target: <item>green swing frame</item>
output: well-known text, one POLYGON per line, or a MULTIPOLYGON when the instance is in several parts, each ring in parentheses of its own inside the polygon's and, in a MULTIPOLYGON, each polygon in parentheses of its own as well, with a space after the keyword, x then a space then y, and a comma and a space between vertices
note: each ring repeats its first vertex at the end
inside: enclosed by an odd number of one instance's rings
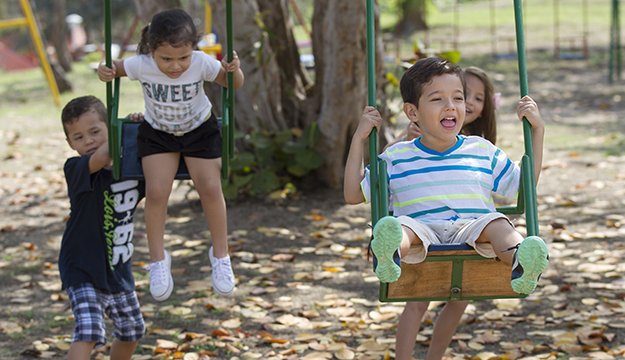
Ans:
MULTIPOLYGON (((109 138, 109 155, 113 160, 113 175, 115 179, 143 179, 143 173, 140 160, 136 156, 136 138, 138 123, 126 118, 118 118, 118 113, 120 101, 120 78, 116 78, 111 82, 106 83, 107 123, 109 138)), ((228 88, 222 88, 222 117, 216 119, 221 123, 222 147, 222 166, 221 175, 223 179, 227 179, 229 172, 229 161, 234 155, 234 75, 231 71, 227 73, 228 88)), ((112 65, 111 42, 111 0, 104 0, 105 14, 105 62, 109 69, 112 65)), ((226 0, 227 34, 227 61, 231 62, 233 58, 233 45, 232 0, 226 0)), ((191 179, 182 156, 175 179, 191 179)))
MULTIPOLYGON (((380 283, 379 300, 383 302, 469 300, 479 300, 505 298, 525 298, 528 294, 519 294, 513 291, 510 285, 510 267, 499 261, 483 257, 465 243, 457 245, 431 245, 428 250, 428 255, 423 263, 415 264, 402 263, 402 274, 397 282, 389 283, 380 283)), ((496 211, 506 214, 526 214, 527 236, 538 236, 539 228, 538 223, 534 161, 531 132, 531 127, 528 120, 524 117, 523 124, 525 154, 521 162, 521 184, 516 206, 498 207, 496 211)), ((387 175, 386 163, 378 159, 377 142, 377 134, 375 130, 369 135, 371 198, 371 210, 372 222, 374 226, 380 218, 389 214, 387 175)), ((368 104, 376 107, 375 82, 375 41, 373 0, 367 0, 367 50, 368 104)), ((514 0, 514 9, 521 97, 528 95, 528 86, 521 0, 514 0)))

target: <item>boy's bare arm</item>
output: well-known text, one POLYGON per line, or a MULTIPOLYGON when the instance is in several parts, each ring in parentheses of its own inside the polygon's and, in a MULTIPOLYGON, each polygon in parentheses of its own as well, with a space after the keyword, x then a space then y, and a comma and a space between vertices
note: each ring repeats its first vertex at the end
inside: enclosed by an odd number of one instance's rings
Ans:
POLYGON ((536 182, 538 181, 542 167, 544 134, 545 130, 543 121, 536 103, 531 97, 525 96, 520 101, 517 108, 518 117, 522 120, 525 116, 531 124, 532 145, 533 151, 536 182))
POLYGON ((345 169, 344 182, 344 195, 345 201, 349 204, 357 204, 362 203, 365 199, 360 187, 360 183, 364 176, 364 166, 363 155, 364 147, 362 142, 353 139, 351 144, 345 169))
POLYGON ((344 185, 344 195, 345 199, 348 204, 357 204, 362 203, 365 199, 361 189, 360 184, 364 177, 365 172, 364 167, 363 153, 364 149, 364 143, 368 138, 371 131, 375 128, 379 131, 382 120, 378 111, 375 108, 367 106, 364 110, 358 127, 353 136, 345 168, 344 185))
POLYGON ((100 170, 112 161, 112 160, 109 156, 108 142, 105 142, 92 154, 89 160, 89 165, 90 175, 100 170))

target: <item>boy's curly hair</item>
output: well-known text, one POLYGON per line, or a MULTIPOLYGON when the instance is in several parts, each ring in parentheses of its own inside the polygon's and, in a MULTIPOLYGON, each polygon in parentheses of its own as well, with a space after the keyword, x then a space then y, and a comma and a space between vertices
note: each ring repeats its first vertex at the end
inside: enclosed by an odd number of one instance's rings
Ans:
POLYGON ((438 57, 430 57, 418 61, 407 70, 403 75, 400 82, 400 90, 404 103, 409 103, 414 104, 417 108, 424 86, 432 81, 435 76, 440 76, 446 74, 455 74, 460 78, 463 88, 463 94, 466 94, 466 83, 461 68, 449 61, 438 57))
POLYGON ((99 115, 101 121, 107 122, 107 110, 103 102, 94 96, 82 96, 84 97, 79 97, 72 100, 62 109, 62 122, 65 134, 67 137, 67 132, 66 125, 72 124, 74 122, 82 115, 93 110, 99 115))

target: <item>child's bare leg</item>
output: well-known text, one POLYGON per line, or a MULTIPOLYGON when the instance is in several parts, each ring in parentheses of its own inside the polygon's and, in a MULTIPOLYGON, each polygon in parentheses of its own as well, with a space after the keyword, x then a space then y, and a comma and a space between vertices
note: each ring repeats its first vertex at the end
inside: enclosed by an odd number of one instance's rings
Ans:
POLYGON ((506 219, 500 218, 489 223, 484 229, 480 236, 475 242, 490 242, 496 255, 507 265, 512 265, 513 260, 512 259, 514 251, 504 251, 522 242, 523 238, 510 224, 506 219))
POLYGON ((403 234, 402 239, 400 247, 401 257, 403 258, 409 252, 410 248, 413 244, 418 245, 422 244, 421 239, 415 234, 413 230, 406 226, 402 224, 402 228, 403 234))
POLYGON ((118 339, 114 339, 111 347, 110 354, 110 360, 130 360, 136 348, 138 341, 126 342, 118 339))
POLYGON ((506 219, 496 219, 487 225, 477 241, 489 241, 497 255, 507 264, 511 266, 511 285, 513 290, 520 294, 530 294, 535 290, 539 277, 547 266, 549 257, 547 247, 543 240, 536 236, 530 236, 524 239, 513 228, 506 219))
POLYGON ((396 336, 396 360, 411 360, 414 349, 421 322, 424 314, 428 308, 429 302, 408 302, 405 307, 404 310, 399 319, 396 336))
POLYGON ((142 165, 146 183, 145 221, 151 262, 159 261, 164 259, 164 233, 167 214, 167 206, 173 183, 179 164, 179 153, 164 153, 146 156, 142 158, 142 165))
POLYGON ((185 160, 195 187, 200 197, 204 213, 211 233, 215 257, 222 258, 228 255, 227 238, 227 217, 226 206, 222 191, 221 182, 221 159, 208 159, 185 157, 185 160))
POLYGON ((91 358, 91 354, 94 347, 96 343, 95 341, 88 342, 84 341, 75 341, 71 343, 70 348, 68 354, 68 360, 87 360, 91 358))
POLYGON ((426 359, 435 360, 441 359, 449 345, 469 301, 449 301, 443 308, 436 319, 433 333, 426 359))
POLYGON ((235 279, 228 253, 227 236, 227 219, 226 206, 221 187, 221 158, 213 159, 191 158, 185 158, 191 177, 200 196, 202 205, 209 228, 211 232, 213 245, 209 250, 209 257, 212 268, 211 276, 213 289, 220 295, 229 295, 233 292, 235 285, 235 279))

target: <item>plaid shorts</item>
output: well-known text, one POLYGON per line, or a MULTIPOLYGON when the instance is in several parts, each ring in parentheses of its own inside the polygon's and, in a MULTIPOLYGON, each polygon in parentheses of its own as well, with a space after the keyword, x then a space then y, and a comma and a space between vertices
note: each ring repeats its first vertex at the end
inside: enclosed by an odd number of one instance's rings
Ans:
POLYGON ((121 341, 128 342, 136 341, 142 338, 145 327, 138 300, 135 291, 125 291, 112 293, 105 290, 97 289, 90 282, 69 287, 67 291, 76 324, 72 341, 96 342, 95 348, 105 345, 107 341, 104 313, 113 321, 115 329, 113 336, 121 341))

